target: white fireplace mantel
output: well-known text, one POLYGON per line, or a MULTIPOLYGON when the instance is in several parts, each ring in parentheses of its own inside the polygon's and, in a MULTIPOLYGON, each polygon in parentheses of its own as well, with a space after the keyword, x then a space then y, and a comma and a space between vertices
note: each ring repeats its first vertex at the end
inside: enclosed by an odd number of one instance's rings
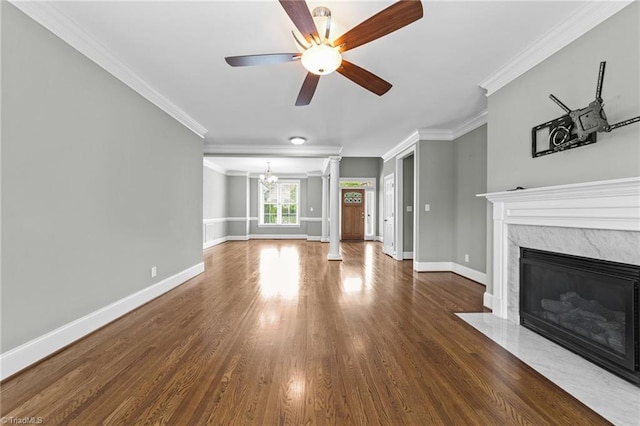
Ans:
POLYGON ((508 283, 508 226, 513 225, 530 225, 571 228, 634 231, 640 232, 640 177, 544 187, 476 195, 486 198, 493 203, 493 293, 491 297, 493 313, 502 318, 507 318, 508 283))

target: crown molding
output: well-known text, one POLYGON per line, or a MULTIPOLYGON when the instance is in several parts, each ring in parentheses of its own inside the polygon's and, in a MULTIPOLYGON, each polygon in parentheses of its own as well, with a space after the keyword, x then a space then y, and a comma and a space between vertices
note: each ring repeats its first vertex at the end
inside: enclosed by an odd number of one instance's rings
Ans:
POLYGON ((306 176, 309 177, 320 177, 322 176, 322 172, 318 170, 319 171, 310 171, 306 173, 306 176))
POLYGON ((382 155, 382 159, 386 162, 411 146, 420 140, 420 135, 419 130, 416 130, 413 132, 397 145, 382 155))
POLYGON ((246 171, 230 170, 229 169, 226 173, 227 176, 249 177, 250 177, 250 173, 246 171))
POLYGON ((488 110, 484 110, 476 115, 464 121, 452 129, 417 129, 396 146, 381 156, 385 162, 399 155, 421 140, 432 141, 452 141, 487 123, 488 110))
POLYGON ((544 34, 524 50, 511 59, 478 85, 487 91, 487 97, 492 94, 552 55, 633 2, 628 0, 620 1, 607 0, 609 1, 589 1, 579 8, 567 18, 544 34))
MULTIPOLYGON (((307 179, 307 175, 303 173, 274 173, 278 178, 280 183, 281 180, 292 179, 307 179)), ((252 179, 259 179, 261 174, 262 173, 249 173, 249 178, 252 179)))
POLYGON ((228 170, 218 165, 211 162, 206 158, 204 158, 203 161, 203 165, 208 168, 215 171, 223 174, 227 174, 228 170))
POLYGON ((109 51, 85 30, 55 7, 52 1, 30 1, 8 0, 17 8, 85 56, 172 117, 197 135, 203 139, 208 130, 146 82, 143 78, 109 51))
POLYGON ((275 156, 298 157, 321 157, 333 155, 339 155, 342 150, 342 146, 325 145, 307 146, 309 147, 274 145, 258 145, 218 144, 204 141, 204 155, 241 155, 258 156, 262 155, 275 156))
POLYGON ((452 141, 470 132, 487 123, 488 119, 488 112, 489 111, 485 110, 463 122, 451 131, 452 135, 452 141))

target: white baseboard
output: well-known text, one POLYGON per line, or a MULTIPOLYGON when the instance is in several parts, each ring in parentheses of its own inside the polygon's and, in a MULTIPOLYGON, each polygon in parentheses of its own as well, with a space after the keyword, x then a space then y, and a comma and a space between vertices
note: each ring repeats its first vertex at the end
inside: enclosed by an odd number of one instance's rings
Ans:
POLYGON ((383 242, 383 237, 381 236, 375 236, 375 240, 381 242, 383 242))
POLYGON ((403 252, 403 259, 413 259, 414 255, 414 253, 412 252, 403 252))
POLYGON ((483 306, 485 307, 493 310, 494 303, 494 298, 492 294, 487 292, 486 291, 483 295, 483 306))
POLYGON ((453 272, 484 285, 488 284, 487 283, 487 277, 486 273, 480 272, 456 263, 453 263, 452 266, 453 266, 452 271, 453 272))
POLYGON ((453 262, 414 262, 414 270, 418 272, 423 272, 446 271, 453 272, 484 285, 487 285, 487 278, 486 273, 483 273, 453 262))
POLYGON ((329 238, 321 238, 321 242, 326 243, 330 242, 329 241, 329 238))
POLYGON ((341 254, 333 254, 329 253, 327 256, 327 259, 331 261, 341 261, 342 259, 342 258, 341 254))
POLYGON ((309 237, 305 234, 249 234, 248 237, 250 239, 305 239, 305 240, 309 237))
POLYGON ((205 249, 218 245, 227 241, 228 241, 228 237, 224 237, 220 238, 208 241, 203 244, 203 249, 205 249))
POLYGON ((4 353, 0 354, 0 380, 3 380, 21 370, 100 328, 144 304, 176 287, 204 271, 204 263, 202 262, 187 269, 104 307, 86 315, 4 353))
POLYGON ((414 270, 418 272, 430 272, 441 271, 452 272, 452 262, 414 262, 414 270))
POLYGON ((227 241, 246 241, 249 239, 248 236, 244 235, 234 235, 232 236, 227 236, 227 241))
POLYGON ((307 241, 318 241, 318 242, 322 240, 321 236, 307 236, 307 241))

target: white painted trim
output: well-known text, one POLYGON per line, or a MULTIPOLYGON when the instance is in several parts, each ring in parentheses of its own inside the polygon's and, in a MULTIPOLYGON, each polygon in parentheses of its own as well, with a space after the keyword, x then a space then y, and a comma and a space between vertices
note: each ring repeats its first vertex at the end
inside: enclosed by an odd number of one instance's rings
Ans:
POLYGON ((244 222, 248 220, 248 218, 246 217, 228 217, 227 216, 226 221, 233 222, 244 222))
POLYGON ((391 159, 396 157, 399 153, 405 150, 413 145, 420 140, 420 134, 417 130, 413 132, 397 145, 382 155, 383 161, 385 162, 391 159))
POLYGON ((492 94, 552 55, 633 2, 634 1, 591 1, 587 2, 568 17, 552 28, 525 49, 495 71, 488 77, 479 83, 479 86, 487 90, 487 96, 492 94))
POLYGON ((456 263, 452 263, 452 272, 465 277, 486 286, 487 282, 487 276, 486 274, 456 263))
MULTIPOLYGON (((259 217, 249 217, 249 219, 248 217, 249 221, 258 221, 259 219, 259 217)), ((275 226, 279 226, 277 225, 272 225, 275 226)), ((264 225, 267 226, 269 225, 264 225)))
POLYGON ((375 241, 379 241, 379 242, 383 243, 383 237, 381 236, 375 236, 375 241))
POLYGON ((244 177, 249 177, 249 172, 245 171, 232 170, 228 170, 226 173, 227 176, 244 177))
POLYGON ((442 272, 452 272, 479 283, 483 285, 487 284, 487 278, 486 274, 453 262, 414 262, 414 270, 418 272, 433 272, 437 271, 442 272))
POLYGON ((437 271, 452 272, 452 262, 414 262, 414 270, 418 272, 432 272, 437 271))
POLYGON ((403 252, 403 259, 407 260, 409 259, 413 259, 414 257, 414 253, 412 252, 403 252))
POLYGON ((248 237, 250 239, 306 239, 309 237, 305 234, 249 234, 248 237))
POLYGON ((221 144, 206 142, 204 144, 204 155, 234 154, 260 155, 279 156, 302 157, 321 157, 340 154, 343 147, 336 145, 311 145, 304 147, 293 147, 289 145, 249 145, 227 144, 221 144))
POLYGON ((228 170, 218 165, 211 162, 205 157, 204 159, 203 157, 203 165, 208 168, 212 170, 226 175, 228 170))
POLYGON ((610 229, 632 231, 640 231, 640 177, 544 187, 515 191, 508 191, 484 194, 478 194, 479 197, 485 197, 494 204, 494 220, 499 220, 505 224, 531 225, 599 229, 610 229))
POLYGON ((302 223, 302 221, 311 222, 321 222, 323 218, 319 217, 300 217, 299 219, 302 223))
POLYGON ((440 141, 452 141, 487 123, 487 110, 483 110, 471 118, 467 119, 451 129, 418 129, 413 132, 398 144, 382 155, 384 162, 388 161, 393 158, 399 155, 416 144, 419 140, 440 141))
POLYGON ((247 235, 231 235, 226 237, 227 239, 227 241, 248 241, 248 239, 249 239, 247 235))
POLYGON ((489 309, 492 309, 493 311, 494 299, 493 301, 494 298, 492 294, 485 291, 485 292, 483 295, 483 306, 489 309))
POLYGON ((144 79, 96 40, 90 33, 69 18, 56 7, 53 1, 25 1, 9 0, 13 5, 78 51, 165 112, 203 139, 208 130, 149 84, 144 79))
POLYGON ((321 238, 321 239, 320 241, 324 243, 328 243, 329 242, 329 238, 321 238))
POLYGON ((228 241, 228 237, 222 237, 220 238, 208 241, 203 244, 203 249, 211 248, 212 247, 223 243, 227 241, 228 241))
POLYGON ((330 261, 339 261, 343 260, 341 254, 332 254, 330 253, 327 255, 327 259, 330 261))
MULTIPOLYGON (((296 179, 299 183, 299 179, 308 179, 308 177, 306 173, 277 173, 277 176, 280 180, 277 182, 281 182, 286 179, 296 179)), ((261 172, 263 173, 255 172, 257 173, 249 173, 249 177, 252 179, 259 179, 260 175, 265 172, 261 172)))
POLYGON ((309 177, 322 177, 322 172, 318 170, 319 171, 312 171, 306 172, 306 176, 309 177))
POLYGON ((208 219, 203 219, 203 224, 221 223, 227 222, 226 221, 230 218, 210 218, 208 219))
POLYGON ((451 131, 451 136, 452 140, 458 139, 460 137, 478 128, 487 123, 488 115, 488 110, 483 110, 483 111, 463 122, 456 127, 451 131))
POLYGON ((307 241, 313 241, 320 242, 321 240, 321 236, 307 236, 307 241))
POLYGON ((0 381, 16 373, 104 326, 144 304, 158 297, 205 271, 202 262, 150 286, 86 315, 6 352, 0 354, 0 381))

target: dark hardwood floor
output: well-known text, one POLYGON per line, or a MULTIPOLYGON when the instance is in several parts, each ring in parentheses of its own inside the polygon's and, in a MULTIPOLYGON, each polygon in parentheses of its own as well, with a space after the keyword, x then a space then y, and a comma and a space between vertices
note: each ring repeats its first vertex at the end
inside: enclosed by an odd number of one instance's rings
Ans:
POLYGON ((327 262, 327 244, 302 241, 256 241, 228 242, 205 251, 206 272, 3 383, 0 392, 3 417, 41 417, 46 425, 141 424, 199 425, 204 424, 358 424, 557 425, 608 424, 605 420, 454 315, 458 312, 482 311, 483 286, 451 273, 413 273, 411 262, 397 262, 382 254, 380 243, 342 243, 344 262, 327 262))

